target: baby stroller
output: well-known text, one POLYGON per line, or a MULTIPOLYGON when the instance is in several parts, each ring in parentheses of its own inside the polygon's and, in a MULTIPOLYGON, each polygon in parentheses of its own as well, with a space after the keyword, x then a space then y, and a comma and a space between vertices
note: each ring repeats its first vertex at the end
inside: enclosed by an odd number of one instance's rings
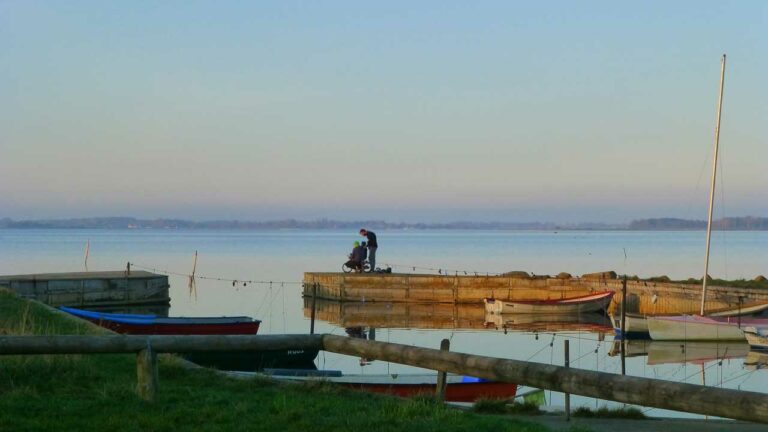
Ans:
POLYGON ((357 262, 350 260, 346 262, 342 265, 342 271, 345 273, 358 272, 356 273, 365 272, 370 272, 371 270, 369 261, 367 259, 360 264, 357 263, 357 262))
POLYGON ((352 253, 348 255, 349 260, 341 266, 344 273, 349 273, 353 271, 358 273, 363 272, 370 272, 371 270, 370 264, 367 258, 366 242, 360 243, 354 241, 354 247, 352 253))

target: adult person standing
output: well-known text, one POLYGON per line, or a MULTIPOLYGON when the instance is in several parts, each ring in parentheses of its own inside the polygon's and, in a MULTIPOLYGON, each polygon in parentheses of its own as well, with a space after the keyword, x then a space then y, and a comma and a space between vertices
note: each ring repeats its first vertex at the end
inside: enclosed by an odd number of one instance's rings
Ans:
POLYGON ((376 267, 375 264, 375 260, 376 252, 378 247, 376 234, 363 228, 359 230, 360 235, 367 238, 368 258, 370 265, 371 271, 375 271, 376 267))

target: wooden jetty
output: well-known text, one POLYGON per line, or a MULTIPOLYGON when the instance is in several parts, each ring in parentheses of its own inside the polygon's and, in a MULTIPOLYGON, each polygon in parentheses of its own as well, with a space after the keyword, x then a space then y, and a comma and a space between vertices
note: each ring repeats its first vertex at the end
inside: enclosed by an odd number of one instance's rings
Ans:
MULTIPOLYGON (((481 304, 484 298, 494 298, 502 300, 546 300, 585 295, 598 291, 613 290, 621 293, 622 281, 614 272, 593 273, 575 277, 564 275, 558 277, 529 275, 525 272, 515 272, 500 276, 401 274, 355 274, 308 272, 304 274, 303 296, 343 302, 443 303, 450 304, 481 304)), ((696 313, 699 309, 701 300, 700 285, 642 280, 627 280, 627 312, 656 314, 696 313)), ((768 301, 768 290, 756 288, 742 288, 719 286, 709 286, 706 309, 713 309, 730 307, 735 308, 751 302, 768 301)), ((620 296, 615 296, 610 308, 611 313, 620 302, 620 296)))
POLYGON ((170 303, 168 276, 142 271, 101 271, 97 272, 55 273, 0 276, 0 287, 6 288, 17 293, 20 297, 38 300, 52 306, 97 307, 121 305, 137 305, 166 304, 170 303))

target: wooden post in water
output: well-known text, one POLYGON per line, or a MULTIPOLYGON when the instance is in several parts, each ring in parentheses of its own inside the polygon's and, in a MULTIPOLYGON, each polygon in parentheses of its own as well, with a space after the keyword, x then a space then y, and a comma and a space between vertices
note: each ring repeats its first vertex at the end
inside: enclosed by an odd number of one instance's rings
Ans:
MULTIPOLYGON (((446 390, 447 384, 447 371, 438 371, 436 389, 436 398, 441 401, 444 401, 445 397, 446 390)), ((440 346, 440 351, 449 351, 450 347, 450 341, 447 339, 442 339, 440 346)))
POLYGON ((154 401, 156 395, 158 380, 157 355, 151 347, 149 341, 147 341, 147 348, 140 350, 137 354, 137 392, 140 398, 146 401, 150 402, 154 401))
POLYGON ((627 281, 627 277, 625 274, 622 281, 622 292, 621 307, 620 311, 621 315, 620 319, 620 323, 621 339, 620 337, 621 349, 620 353, 621 355, 621 374, 625 376, 625 367, 626 349, 625 340, 627 339, 626 334, 626 301, 627 281))
MULTIPOLYGON (((569 353, 569 340, 565 338, 564 343, 564 364, 565 368, 570 368, 569 353)), ((570 393, 565 393, 565 409, 566 421, 570 421, 570 393)))
POLYGON ((314 334, 315 322, 316 309, 317 287, 318 283, 314 281, 312 288, 312 295, 310 325, 310 334, 314 334))

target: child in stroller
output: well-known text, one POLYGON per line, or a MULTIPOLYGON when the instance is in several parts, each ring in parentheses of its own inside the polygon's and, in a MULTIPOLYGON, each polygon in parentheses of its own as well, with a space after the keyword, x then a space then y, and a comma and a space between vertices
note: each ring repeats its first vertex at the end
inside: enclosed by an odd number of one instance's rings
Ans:
POLYGON ((348 256, 349 260, 343 264, 342 269, 345 273, 349 273, 353 271, 358 272, 370 272, 370 265, 367 260, 367 254, 366 241, 361 244, 356 240, 353 245, 353 250, 348 256))

